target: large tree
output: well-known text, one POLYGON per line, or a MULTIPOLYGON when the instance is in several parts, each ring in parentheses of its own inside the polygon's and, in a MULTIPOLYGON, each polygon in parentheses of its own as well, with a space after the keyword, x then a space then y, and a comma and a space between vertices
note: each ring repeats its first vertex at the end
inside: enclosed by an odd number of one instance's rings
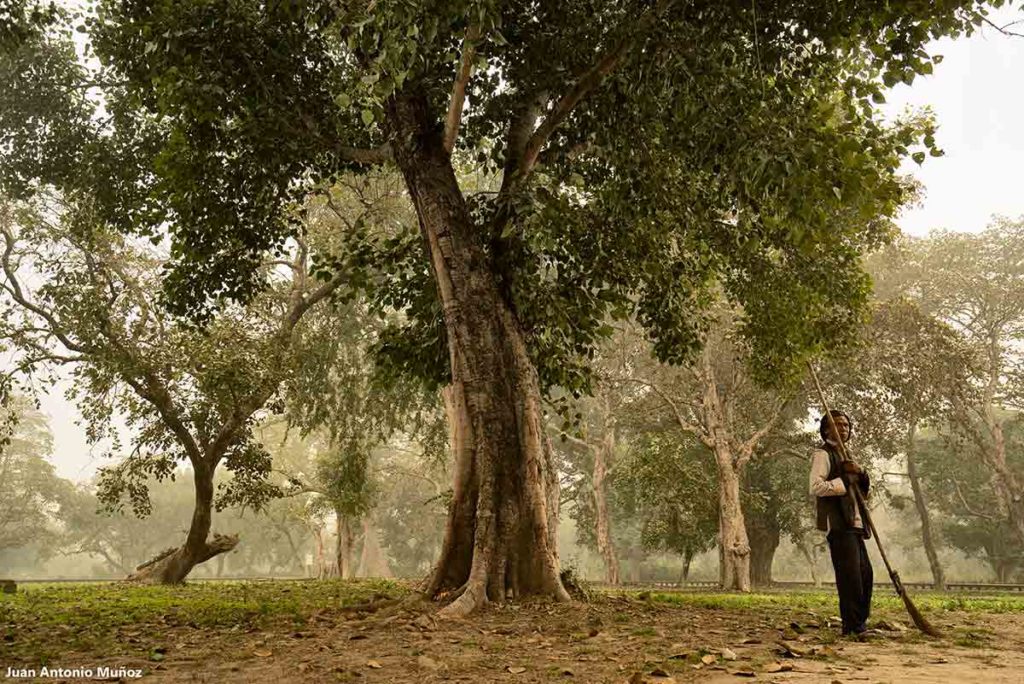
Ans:
POLYGON ((892 292, 902 292, 917 302, 923 312, 947 323, 961 338, 966 346, 979 361, 966 369, 977 392, 957 404, 957 410, 949 415, 948 424, 965 456, 980 460, 992 477, 989 481, 999 512, 1024 544, 1024 473, 1014 466, 1006 435, 1007 418, 1024 406, 1024 385, 1017 342, 1024 333, 1024 220, 997 219, 985 230, 976 234, 938 232, 925 239, 909 240, 890 250, 887 256, 892 263, 902 263, 902 267, 887 269, 888 276, 879 279, 881 287, 892 292))
MULTIPOLYGON (((944 429, 978 399, 972 381, 972 369, 977 369, 976 356, 953 328, 922 311, 918 305, 905 298, 896 297, 877 302, 872 311, 871 322, 861 330, 861 345, 846 361, 831 369, 830 386, 843 405, 855 415, 857 449, 865 451, 867 456, 883 459, 901 459, 905 464, 915 508, 921 523, 921 538, 936 588, 944 587, 944 575, 940 562, 927 499, 918 470, 917 446, 920 432, 925 429, 944 429)), ((883 298, 889 295, 884 283, 878 295, 883 298)), ((878 273, 882 283, 890 278, 890 274, 878 273)))
POLYGON ((425 2, 160 3, 99 0, 85 25, 103 68, 67 84, 81 70, 40 47, 50 40, 26 11, 9 37, 0 125, 6 183, 25 192, 40 180, 68 190, 110 175, 103 201, 112 223, 139 233, 167 227, 176 245, 165 288, 177 310, 201 314, 216 297, 243 297, 258 288, 261 257, 297 229, 286 208, 346 168, 380 162, 397 166, 416 210, 424 254, 415 285, 428 265, 433 295, 396 297, 424 348, 415 369, 451 384, 449 406, 457 439, 455 495, 441 558, 428 591, 456 590, 460 598, 445 610, 458 615, 508 594, 541 593, 565 599, 556 557, 557 481, 542 424, 542 390, 556 383, 585 390, 581 360, 600 339, 606 315, 638 315, 663 359, 680 360, 697 346, 710 282, 721 281, 729 297, 745 306, 745 330, 764 366, 779 371, 812 348, 832 343, 851 325, 867 289, 855 255, 876 242, 905 195, 895 170, 914 144, 934 145, 916 123, 882 124, 872 106, 886 86, 932 69, 925 41, 969 29, 981 20, 982 2, 759 3, 683 0, 536 3, 456 0, 425 2), (452 159, 473 160, 501 177, 497 191, 470 195, 457 182, 452 159), (104 98, 106 117, 81 96, 87 81, 104 98))
POLYGON ((694 437, 714 454, 718 481, 718 509, 721 582, 723 588, 749 591, 751 586, 750 568, 751 549, 741 494, 748 464, 764 455, 764 442, 775 431, 788 432, 795 419, 802 418, 806 407, 797 385, 773 390, 756 381, 751 369, 756 367, 751 348, 740 336, 734 313, 719 306, 717 321, 708 334, 697 363, 682 369, 658 367, 636 381, 648 389, 653 410, 659 409, 670 417, 681 431, 694 437))
POLYGON ((306 250, 300 246, 270 288, 246 307, 232 306, 203 330, 176 322, 158 303, 163 256, 157 247, 111 233, 95 221, 86 201, 69 205, 59 199, 38 197, 28 202, 0 202, 0 338, 13 352, 11 373, 18 376, 52 377, 56 368, 70 369, 72 393, 86 422, 90 441, 112 440, 111 455, 123 456, 110 417, 121 414, 131 429, 132 450, 115 465, 104 468, 98 497, 116 511, 127 498, 137 514, 149 513, 147 479, 172 477, 179 462, 190 464, 194 482, 194 509, 185 542, 160 560, 141 569, 132 578, 144 582, 180 582, 194 566, 234 547, 238 537, 211 534, 213 506, 234 503, 259 507, 277 492, 267 479, 272 462, 253 432, 253 423, 280 403, 284 380, 299 371, 294 349, 302 347, 304 314, 343 287, 343 277, 319 283, 306 277, 306 250), (232 475, 215 501, 215 472, 223 465, 232 475))

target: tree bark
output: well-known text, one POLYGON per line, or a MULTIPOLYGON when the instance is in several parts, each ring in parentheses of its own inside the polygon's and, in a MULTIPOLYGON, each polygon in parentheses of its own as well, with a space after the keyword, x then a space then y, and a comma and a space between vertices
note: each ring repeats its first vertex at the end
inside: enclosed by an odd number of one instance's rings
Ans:
POLYGON ((919 479, 914 458, 914 443, 916 430, 915 426, 911 426, 908 432, 906 449, 907 471, 914 497, 915 507, 921 521, 921 530, 922 540, 933 578, 934 587, 939 590, 945 590, 945 582, 944 573, 935 546, 927 504, 924 492, 919 479))
POLYGON ((997 497, 1004 504, 1008 519, 1017 536, 1020 543, 1024 545, 1024 489, 1016 474, 1007 463, 1005 437, 1001 423, 996 417, 994 408, 990 403, 986 408, 986 423, 992 439, 992 449, 988 451, 988 462, 994 473, 992 480, 997 497))
POLYGON ((536 370, 528 355, 523 328, 500 290, 492 265, 484 249, 480 226, 474 225, 442 141, 441 125, 431 116, 424 94, 394 96, 388 105, 388 119, 394 134, 394 154, 416 209, 444 315, 453 383, 449 412, 457 417, 452 427, 452 442, 458 442, 454 496, 440 559, 426 590, 431 597, 450 590, 459 596, 441 612, 449 616, 464 616, 489 602, 531 593, 570 600, 560 580, 556 544, 558 484, 551 451, 542 426, 541 394, 536 370))
POLYGON ((194 510, 189 530, 184 545, 160 555, 155 559, 139 566, 133 574, 129 575, 126 581, 143 584, 175 584, 183 582, 194 567, 218 555, 231 551, 239 541, 238 536, 216 534, 210 539, 214 490, 214 467, 203 459, 193 463, 195 498, 194 510))
POLYGON ((595 505, 596 538, 598 550, 605 564, 607 584, 620 585, 620 569, 612 536, 610 516, 608 511, 606 476, 614 452, 615 444, 614 426, 610 423, 613 419, 606 407, 604 418, 604 432, 602 442, 593 449, 594 461, 592 477, 592 486, 595 505))
POLYGON ((353 575, 351 558, 354 534, 348 517, 336 508, 336 523, 335 573, 339 579, 350 579, 353 575))
POLYGON ((750 550, 751 582, 754 587, 769 587, 772 583, 772 568, 774 557, 781 540, 780 530, 775 525, 749 522, 748 537, 750 541, 750 550))
POLYGON ((740 478, 734 467, 732 455, 729 449, 720 443, 715 450, 718 466, 720 486, 719 507, 719 536, 721 567, 720 577, 722 589, 749 592, 751 588, 750 583, 750 547, 740 497, 740 478))
POLYGON ((323 528, 317 525, 310 525, 310 529, 314 542, 317 574, 315 575, 319 579, 326 579, 333 575, 336 568, 331 566, 326 559, 325 545, 323 535, 323 528))
POLYGON ((692 560, 694 554, 688 548, 682 556, 682 561, 678 583, 677 584, 682 585, 687 584, 692 560))

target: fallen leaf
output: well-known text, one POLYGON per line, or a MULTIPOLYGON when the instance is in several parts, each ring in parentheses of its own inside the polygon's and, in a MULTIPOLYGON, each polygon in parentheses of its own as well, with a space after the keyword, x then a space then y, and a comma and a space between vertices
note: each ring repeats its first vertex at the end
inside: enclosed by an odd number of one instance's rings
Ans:
POLYGON ((667 672, 660 668, 654 668, 649 674, 652 676, 662 678, 668 677, 670 676, 667 672))
POLYGON ((374 660, 369 660, 366 664, 368 668, 375 669, 380 669, 383 667, 378 661, 374 660))
POLYGON ((738 669, 736 670, 731 670, 730 672, 733 676, 742 677, 756 677, 756 673, 752 670, 748 669, 738 669))
POLYGON ((506 669, 509 673, 514 674, 520 674, 526 672, 527 668, 519 666, 508 666, 506 669))
POLYGON ((687 659, 689 654, 685 652, 679 652, 681 653, 676 653, 669 656, 668 657, 669 660, 683 660, 687 659))
POLYGON ((351 636, 350 635, 349 640, 364 640, 369 638, 366 634, 355 634, 351 636))
POLYGON ((268 657, 272 656, 272 652, 268 650, 254 650, 253 653, 255 656, 262 657, 268 657))
POLYGON ((763 668, 765 672, 770 673, 788 672, 793 670, 793 666, 788 663, 773 662, 766 664, 763 668))
POLYGON ((560 672, 561 675, 570 677, 575 676, 575 672, 571 669, 566 667, 561 669, 560 672))
POLYGON ((741 643, 745 645, 754 644, 759 644, 763 642, 759 639, 755 638, 746 638, 748 639, 744 639, 741 643))
POLYGON ((715 663, 717 661, 717 657, 713 655, 709 654, 705 655, 701 658, 702 663, 706 665, 710 665, 715 663))
POLYGON ((442 665, 438 662, 426 655, 420 655, 417 659, 417 664, 421 667, 426 669, 435 670, 441 669, 442 665))
POLYGON ((736 653, 730 649, 726 647, 721 649, 720 652, 721 656, 726 660, 733 661, 739 659, 736 653))

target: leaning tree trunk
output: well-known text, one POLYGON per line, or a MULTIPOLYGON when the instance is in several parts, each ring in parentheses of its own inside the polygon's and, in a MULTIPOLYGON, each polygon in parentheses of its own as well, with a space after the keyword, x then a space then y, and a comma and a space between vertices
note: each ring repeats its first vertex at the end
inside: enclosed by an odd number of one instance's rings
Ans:
POLYGON ((909 431, 906 449, 907 471, 914 497, 915 506, 921 522, 921 530, 922 540, 933 578, 934 587, 939 590, 945 590, 945 582, 944 573, 935 547, 930 518, 924 493, 917 472, 913 452, 915 433, 915 429, 912 425, 909 431))
POLYGON ((679 578, 677 584, 681 586, 687 583, 690 571, 691 564, 694 554, 690 549, 686 549, 682 557, 682 561, 679 578))
POLYGON ((452 376, 449 413, 456 417, 451 429, 456 448, 454 494, 440 558, 426 589, 432 597, 447 591, 458 597, 442 613, 451 616, 465 615, 489 602, 530 593, 570 600, 560 580, 556 543, 558 504, 558 479, 542 423, 541 394, 536 370, 527 353, 524 331, 499 288, 492 264, 483 247, 485 228, 474 224, 442 142, 440 124, 430 116, 425 94, 402 95, 389 101, 388 118, 394 134, 393 149, 417 213, 444 316, 452 376))
POLYGON ((720 580, 722 589, 750 592, 750 547, 740 497, 740 477, 733 464, 732 453, 720 443, 715 450, 719 479, 719 516, 720 580))
POLYGON ((604 438, 601 444, 593 449, 594 459, 592 478, 593 493, 595 504, 596 530, 596 538, 598 550, 605 564, 607 583, 614 585, 620 584, 620 569, 611 531, 611 522, 608 508, 606 479, 609 460, 614 450, 614 433, 606 425, 604 438))
POLYGON ((195 566, 235 548, 239 540, 237 535, 225 535, 215 534, 209 539, 212 522, 212 511, 214 491, 214 468, 201 461, 194 465, 195 505, 190 527, 184 544, 180 547, 168 549, 153 559, 137 567, 135 572, 128 577, 127 581, 144 584, 176 584, 183 581, 195 566))

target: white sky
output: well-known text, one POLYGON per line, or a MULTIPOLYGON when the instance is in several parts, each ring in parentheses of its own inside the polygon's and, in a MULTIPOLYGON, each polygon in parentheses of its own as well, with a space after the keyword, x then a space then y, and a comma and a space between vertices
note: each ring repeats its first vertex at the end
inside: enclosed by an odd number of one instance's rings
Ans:
MULTIPOLYGON (((898 222, 903 231, 922 237, 935 228, 974 232, 984 228, 992 215, 1024 216, 1024 181, 1021 167, 1024 162, 1024 38, 1007 37, 988 27, 968 39, 937 41, 930 50, 945 57, 932 76, 916 78, 912 86, 898 85, 888 96, 884 109, 891 117, 908 107, 932 106, 939 124, 937 140, 947 156, 927 159, 921 168, 909 161, 903 170, 914 175, 925 185, 926 193, 921 207, 906 211, 898 222)), ((42 399, 42 408, 50 418, 55 440, 53 460, 60 475, 78 481, 88 480, 103 463, 100 450, 89 451, 81 428, 75 424, 77 413, 58 391, 42 399)), ((1000 26, 1024 17, 1020 9, 1005 8, 990 17, 1000 26)))
MULTIPOLYGON (((987 26, 970 38, 957 40, 943 39, 930 45, 930 52, 943 55, 944 59, 931 76, 917 78, 911 86, 900 84, 887 96, 886 113, 896 115, 907 106, 916 107, 931 106, 938 122, 937 144, 947 153, 941 158, 927 158, 921 167, 909 160, 903 169, 923 182, 927 194, 920 208, 907 210, 898 222, 903 231, 918 236, 926 235, 932 229, 944 228, 957 231, 976 232, 983 229, 994 214, 1012 217, 1024 216, 1024 80, 1024 38, 1006 36, 987 26)), ((1024 18, 1018 2, 1017 9, 1005 7, 991 15, 991 20, 1001 26, 1024 18)), ((1013 29, 1024 34, 1024 22, 1013 29)))

